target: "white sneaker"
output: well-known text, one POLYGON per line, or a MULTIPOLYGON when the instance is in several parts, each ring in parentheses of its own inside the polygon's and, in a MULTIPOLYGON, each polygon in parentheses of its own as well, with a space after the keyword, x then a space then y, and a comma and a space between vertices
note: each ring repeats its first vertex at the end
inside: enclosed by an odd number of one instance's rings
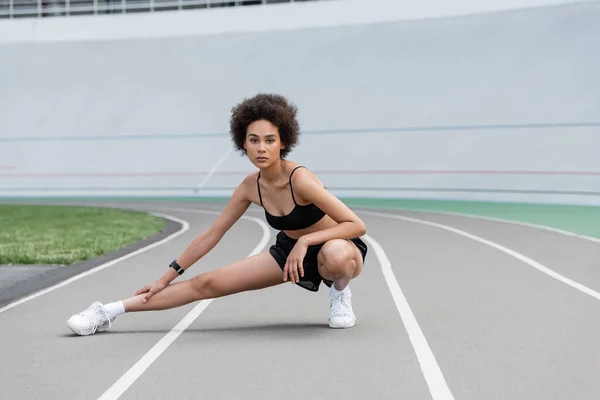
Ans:
MULTIPOLYGON (((330 308, 329 327, 334 328, 349 328, 355 325, 356 320, 351 303, 351 291, 349 286, 345 286, 347 287, 339 294, 336 296, 331 289, 330 292, 330 308)), ((330 288, 334 288, 333 284, 330 288)))
POLYGON ((70 317, 67 322, 68 327, 75 333, 79 335, 90 335, 98 332, 102 332, 107 330, 111 327, 112 321, 109 314, 101 302, 95 301, 85 310, 70 317))

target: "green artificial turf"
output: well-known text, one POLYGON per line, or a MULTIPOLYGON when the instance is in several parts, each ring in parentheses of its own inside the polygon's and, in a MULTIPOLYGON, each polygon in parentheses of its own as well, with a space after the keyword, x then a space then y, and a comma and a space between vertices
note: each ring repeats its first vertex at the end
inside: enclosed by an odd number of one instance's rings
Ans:
POLYGON ((81 207, 76 206, 0 205, 0 264, 39 264, 68 265, 120 249, 126 245, 151 236, 161 231, 165 225, 165 220, 140 212, 105 208, 81 207))

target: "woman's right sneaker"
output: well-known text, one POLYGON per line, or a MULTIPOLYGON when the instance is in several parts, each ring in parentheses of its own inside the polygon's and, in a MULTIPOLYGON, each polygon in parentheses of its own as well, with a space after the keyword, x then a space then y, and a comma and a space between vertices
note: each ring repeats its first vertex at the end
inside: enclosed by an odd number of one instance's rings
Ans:
POLYGON ((109 329, 111 326, 113 319, 111 319, 109 314, 102 303, 95 301, 85 310, 70 317, 67 322, 67 326, 75 333, 79 335, 90 335, 99 332, 103 332, 109 329))

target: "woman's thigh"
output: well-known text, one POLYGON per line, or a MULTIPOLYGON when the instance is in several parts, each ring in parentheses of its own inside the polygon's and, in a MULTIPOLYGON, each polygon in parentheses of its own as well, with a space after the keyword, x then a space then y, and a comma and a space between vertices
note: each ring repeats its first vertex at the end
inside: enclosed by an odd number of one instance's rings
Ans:
POLYGON ((195 278, 203 280, 216 291, 218 296, 222 296, 245 291, 261 289, 283 283, 283 274, 281 269, 268 250, 227 265, 213 271, 200 275, 195 278))

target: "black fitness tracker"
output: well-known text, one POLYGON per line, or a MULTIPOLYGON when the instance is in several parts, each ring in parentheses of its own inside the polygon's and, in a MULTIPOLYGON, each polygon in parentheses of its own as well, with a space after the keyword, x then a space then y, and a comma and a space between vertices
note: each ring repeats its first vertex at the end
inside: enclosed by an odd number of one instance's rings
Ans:
POLYGON ((182 275, 184 273, 184 269, 180 267, 176 260, 172 260, 174 261, 168 266, 174 269, 179 275, 182 275))

